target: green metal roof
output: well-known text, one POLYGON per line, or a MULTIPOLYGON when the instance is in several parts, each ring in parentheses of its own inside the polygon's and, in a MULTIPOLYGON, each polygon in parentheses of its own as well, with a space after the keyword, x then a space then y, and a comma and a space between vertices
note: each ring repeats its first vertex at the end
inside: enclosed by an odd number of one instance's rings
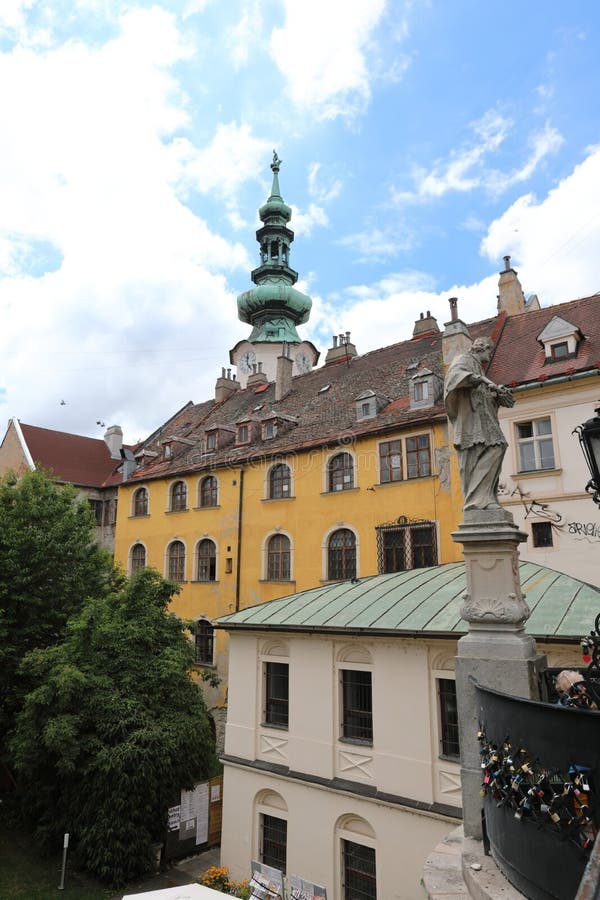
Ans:
MULTIPOLYGON (((466 624, 460 617, 462 597, 466 590, 465 565, 461 562, 363 578, 355 583, 348 581, 324 585, 299 593, 247 608, 218 620, 218 627, 230 630, 261 630, 327 632, 365 632, 373 634, 422 634, 426 636, 459 635, 466 632, 466 624)), ((520 575, 522 588, 532 613, 525 627, 527 633, 541 639, 577 639, 589 632, 600 609, 600 589, 561 573, 529 562, 520 562, 520 575)))

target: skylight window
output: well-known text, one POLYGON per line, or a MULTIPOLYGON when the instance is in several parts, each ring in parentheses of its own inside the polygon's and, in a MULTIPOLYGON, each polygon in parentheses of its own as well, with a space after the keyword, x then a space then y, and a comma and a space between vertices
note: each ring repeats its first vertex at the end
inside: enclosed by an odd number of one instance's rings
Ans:
POLYGON ((331 386, 331 384, 329 383, 325 385, 324 385, 319 389, 318 393, 323 393, 329 390, 331 386))

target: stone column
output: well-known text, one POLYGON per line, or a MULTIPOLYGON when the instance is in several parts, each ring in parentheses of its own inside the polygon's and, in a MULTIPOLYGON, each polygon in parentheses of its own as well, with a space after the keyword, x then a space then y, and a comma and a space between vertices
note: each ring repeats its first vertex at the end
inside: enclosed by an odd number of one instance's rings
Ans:
POLYGON ((465 520, 452 535, 455 541, 463 544, 467 588, 461 614, 469 626, 469 632, 457 642, 456 679, 461 755, 461 772, 464 831, 467 837, 482 839, 481 809, 481 769, 477 733, 479 729, 479 712, 477 694, 472 680, 482 685, 529 699, 539 699, 538 677, 546 657, 538 655, 534 639, 524 633, 524 625, 530 613, 521 590, 518 567, 518 544, 527 538, 516 526, 511 514, 502 508, 465 511, 465 520))

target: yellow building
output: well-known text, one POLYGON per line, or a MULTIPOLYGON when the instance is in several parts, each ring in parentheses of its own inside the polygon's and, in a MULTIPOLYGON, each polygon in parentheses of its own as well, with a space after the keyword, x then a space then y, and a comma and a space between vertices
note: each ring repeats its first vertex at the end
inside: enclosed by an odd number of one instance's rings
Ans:
POLYGON ((148 564, 182 585, 173 603, 174 612, 195 622, 198 665, 221 676, 221 686, 205 688, 221 745, 227 680, 227 637, 212 630, 214 619, 246 607, 332 581, 361 579, 378 573, 420 568, 460 558, 450 534, 461 520, 462 503, 442 400, 444 361, 473 337, 494 335, 497 318, 476 324, 468 333, 454 312, 443 336, 433 316, 421 314, 411 339, 360 356, 347 333, 334 337, 323 366, 313 368, 320 355, 313 345, 299 338, 295 327, 307 320, 312 301, 293 287, 298 275, 288 266, 293 232, 287 227, 291 213, 279 194, 279 160, 274 157, 272 194, 259 212, 264 225, 258 232, 261 264, 251 275, 256 287, 238 298, 239 317, 253 327, 249 339, 238 343, 229 354, 241 377, 224 370, 217 380, 214 399, 195 405, 190 403, 137 448, 138 469, 120 489, 115 554, 130 572, 148 564))

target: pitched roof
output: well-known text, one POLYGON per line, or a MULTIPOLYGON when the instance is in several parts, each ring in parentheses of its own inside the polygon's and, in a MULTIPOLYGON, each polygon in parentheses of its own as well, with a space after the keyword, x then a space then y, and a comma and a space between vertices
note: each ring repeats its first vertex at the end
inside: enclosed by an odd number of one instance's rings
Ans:
MULTIPOLYGON (((317 633, 359 633, 364 635, 459 636, 467 631, 466 624, 459 614, 467 587, 464 561, 437 566, 363 578, 355 583, 348 581, 325 585, 251 607, 218 619, 217 627, 229 630, 266 630, 317 633)), ((532 614, 524 627, 527 633, 541 639, 577 639, 589 632, 595 611, 600 605, 600 589, 561 573, 529 562, 520 562, 519 575, 532 614)))
POLYGON ((600 369, 600 293, 592 296, 508 317, 487 374, 496 383, 511 385, 528 383, 588 371, 600 369), (578 327, 584 338, 579 343, 576 356, 547 361, 543 345, 537 339, 549 322, 557 316, 578 327))
MULTIPOLYGON (((426 369, 443 379, 442 336, 440 332, 430 332, 415 338, 315 369, 305 374, 293 377, 291 390, 280 402, 275 401, 275 383, 237 390, 219 404, 213 400, 186 407, 142 445, 146 449, 162 450, 162 444, 168 437, 175 438, 170 459, 153 460, 135 472, 132 479, 156 478, 242 462, 250 457, 269 456, 318 446, 339 444, 341 449, 360 435, 389 431, 401 425, 416 425, 446 418, 441 396, 435 405, 422 409, 410 409, 408 384, 412 376, 426 369), (231 433, 228 444, 207 455, 202 450, 202 441, 206 431, 243 422, 261 422, 280 416, 276 437, 263 441, 257 427, 248 444, 236 446, 231 433), (356 421, 356 397, 369 390, 391 401, 375 417, 356 421), (180 436, 193 441, 193 446, 176 442, 180 436)), ((499 320, 495 317, 470 325, 471 336, 494 336, 499 320)))
POLYGON ((91 438, 20 423, 20 427, 27 446, 36 465, 52 472, 55 477, 61 481, 68 482, 81 486, 104 487, 121 482, 122 478, 116 471, 122 461, 111 458, 106 442, 102 439, 91 438))

